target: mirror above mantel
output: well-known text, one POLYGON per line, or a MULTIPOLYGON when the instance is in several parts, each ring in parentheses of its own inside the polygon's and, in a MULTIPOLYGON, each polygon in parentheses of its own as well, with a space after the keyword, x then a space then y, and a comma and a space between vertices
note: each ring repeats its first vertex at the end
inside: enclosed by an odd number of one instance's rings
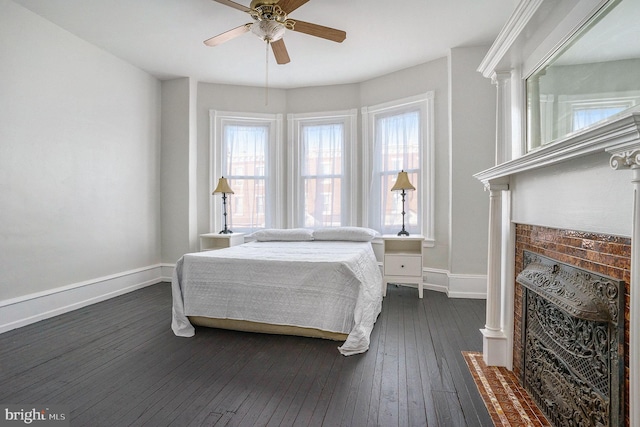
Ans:
POLYGON ((640 0, 610 0, 602 8, 538 69, 526 79, 527 105, 527 151, 531 152, 550 143, 555 142, 594 127, 600 126, 620 115, 640 110, 640 0))

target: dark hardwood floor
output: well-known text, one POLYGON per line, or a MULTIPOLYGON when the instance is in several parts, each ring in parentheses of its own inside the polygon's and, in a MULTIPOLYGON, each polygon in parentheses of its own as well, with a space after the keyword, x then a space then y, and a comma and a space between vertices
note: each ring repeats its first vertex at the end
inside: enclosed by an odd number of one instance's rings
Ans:
POLYGON ((169 283, 162 283, 0 335, 0 403, 61 405, 69 410, 72 426, 216 426, 220 425, 239 426, 489 426, 493 425, 460 351, 481 351, 482 339, 479 329, 484 325, 485 301, 449 299, 443 294, 426 290, 422 301, 413 288, 390 286, 371 338, 371 346, 368 353, 347 357, 338 354, 337 342, 307 338, 256 334, 200 328, 192 338, 175 338, 170 328, 171 292, 169 283))

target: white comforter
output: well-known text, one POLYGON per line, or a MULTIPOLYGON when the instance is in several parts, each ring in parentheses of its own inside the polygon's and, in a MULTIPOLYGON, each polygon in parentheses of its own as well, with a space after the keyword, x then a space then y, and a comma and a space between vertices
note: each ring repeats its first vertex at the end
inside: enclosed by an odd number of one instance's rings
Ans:
POLYGON ((369 337, 382 305, 381 276, 370 242, 309 241, 305 242, 254 242, 220 250, 186 254, 177 262, 172 279, 173 307, 172 329, 177 336, 190 337, 195 333, 186 316, 201 316, 304 327, 349 334, 347 340, 339 349, 342 354, 347 355, 365 352, 369 347, 369 337))

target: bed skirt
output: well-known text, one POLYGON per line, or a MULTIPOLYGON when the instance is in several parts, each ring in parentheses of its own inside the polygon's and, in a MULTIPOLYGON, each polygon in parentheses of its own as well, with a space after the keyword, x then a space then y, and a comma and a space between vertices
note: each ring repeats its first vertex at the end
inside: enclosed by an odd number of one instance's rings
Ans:
POLYGON ((336 341, 346 341, 348 334, 335 332, 325 331, 318 329, 285 325, 277 325, 241 320, 212 318, 200 316, 186 316, 192 325, 248 332, 252 332, 285 335, 291 335, 307 337, 320 338, 336 341))

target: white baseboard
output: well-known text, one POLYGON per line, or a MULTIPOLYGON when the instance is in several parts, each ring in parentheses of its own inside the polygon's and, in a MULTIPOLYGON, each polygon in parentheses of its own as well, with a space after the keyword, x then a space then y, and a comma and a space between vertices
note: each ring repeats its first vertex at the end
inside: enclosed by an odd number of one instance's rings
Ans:
POLYGON ((430 290, 446 293, 449 298, 486 299, 486 285, 487 275, 481 275, 453 274, 446 270, 423 268, 423 275, 424 282, 423 287, 430 290))
POLYGON ((173 272, 175 268, 175 264, 164 263, 162 264, 161 265, 161 273, 162 281, 171 282, 173 274, 173 272))
POLYGON ((115 274, 15 298, 0 301, 0 333, 21 327, 102 301, 148 286, 164 281, 171 281, 172 268, 167 264, 159 264, 115 274))
POLYGON ((487 281, 487 276, 485 275, 449 274, 449 286, 448 293, 449 297, 454 298, 483 299, 486 299, 487 281))

